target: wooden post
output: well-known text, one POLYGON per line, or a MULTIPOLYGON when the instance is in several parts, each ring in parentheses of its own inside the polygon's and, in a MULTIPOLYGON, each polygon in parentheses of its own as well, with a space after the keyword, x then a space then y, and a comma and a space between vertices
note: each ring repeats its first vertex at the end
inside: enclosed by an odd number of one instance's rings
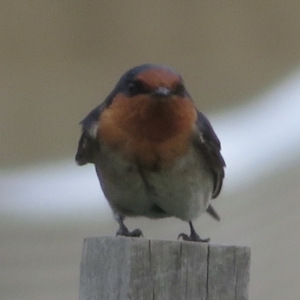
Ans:
POLYGON ((147 240, 140 238, 110 237, 85 238, 83 248, 80 275, 80 300, 166 300, 199 300, 244 300, 248 299, 248 290, 250 259, 250 249, 246 247, 224 246, 178 241, 147 240))

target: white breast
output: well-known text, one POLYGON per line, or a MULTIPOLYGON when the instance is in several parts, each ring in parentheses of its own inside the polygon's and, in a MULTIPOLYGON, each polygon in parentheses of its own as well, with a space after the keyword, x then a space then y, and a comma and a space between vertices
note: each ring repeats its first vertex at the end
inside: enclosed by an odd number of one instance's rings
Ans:
POLYGON ((181 219, 187 221, 193 220, 206 210, 208 202, 211 198, 213 187, 213 177, 206 164, 198 151, 191 147, 187 154, 182 158, 178 160, 172 168, 158 171, 142 170, 143 177, 135 164, 129 162, 125 162, 118 153, 115 153, 101 146, 102 150, 100 156, 95 163, 102 188, 111 206, 114 211, 126 215, 138 215, 153 218, 164 217, 152 209, 155 204, 167 213, 165 216, 173 216, 181 219))

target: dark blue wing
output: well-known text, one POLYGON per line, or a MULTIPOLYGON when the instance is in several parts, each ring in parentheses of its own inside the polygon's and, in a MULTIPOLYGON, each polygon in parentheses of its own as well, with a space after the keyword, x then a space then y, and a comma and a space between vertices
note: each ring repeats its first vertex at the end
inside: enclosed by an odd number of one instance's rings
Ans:
POLYGON ((196 125, 200 135, 196 137, 195 144, 196 146, 204 157, 208 165, 212 172, 214 179, 214 188, 212 198, 216 198, 219 194, 221 190, 224 177, 225 162, 220 152, 221 150, 221 146, 220 142, 211 125, 209 121, 201 112, 197 111, 197 118, 196 125))
POLYGON ((97 129, 99 121, 101 114, 105 108, 109 105, 111 101, 106 100, 101 104, 91 111, 80 123, 82 127, 82 133, 78 143, 78 147, 75 159, 78 165, 84 165, 88 163, 93 163, 95 155, 99 150, 100 144, 99 146, 99 141, 95 137, 95 136, 92 132, 94 127, 97 129))

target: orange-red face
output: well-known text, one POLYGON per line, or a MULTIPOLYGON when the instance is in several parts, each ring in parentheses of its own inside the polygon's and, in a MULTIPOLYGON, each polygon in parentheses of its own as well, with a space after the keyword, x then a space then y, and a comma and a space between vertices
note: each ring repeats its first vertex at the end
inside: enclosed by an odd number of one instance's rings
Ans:
POLYGON ((179 156, 184 154, 188 149, 189 142, 197 116, 195 107, 184 88, 181 77, 176 73, 164 68, 149 68, 137 74, 127 85, 137 85, 129 87, 129 91, 120 91, 114 98, 112 102, 109 106, 102 114, 100 118, 100 124, 98 134, 99 138, 113 149, 118 150, 122 150, 129 158, 138 160, 142 163, 151 165, 159 158, 161 162, 171 163, 179 156))

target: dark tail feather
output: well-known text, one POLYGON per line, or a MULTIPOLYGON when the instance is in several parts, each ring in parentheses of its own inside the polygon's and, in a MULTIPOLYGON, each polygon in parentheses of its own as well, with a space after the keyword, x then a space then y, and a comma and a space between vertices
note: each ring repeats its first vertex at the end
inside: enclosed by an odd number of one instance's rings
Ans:
POLYGON ((213 206, 209 204, 206 210, 207 213, 214 219, 218 221, 220 221, 220 217, 216 211, 213 207, 213 206))

